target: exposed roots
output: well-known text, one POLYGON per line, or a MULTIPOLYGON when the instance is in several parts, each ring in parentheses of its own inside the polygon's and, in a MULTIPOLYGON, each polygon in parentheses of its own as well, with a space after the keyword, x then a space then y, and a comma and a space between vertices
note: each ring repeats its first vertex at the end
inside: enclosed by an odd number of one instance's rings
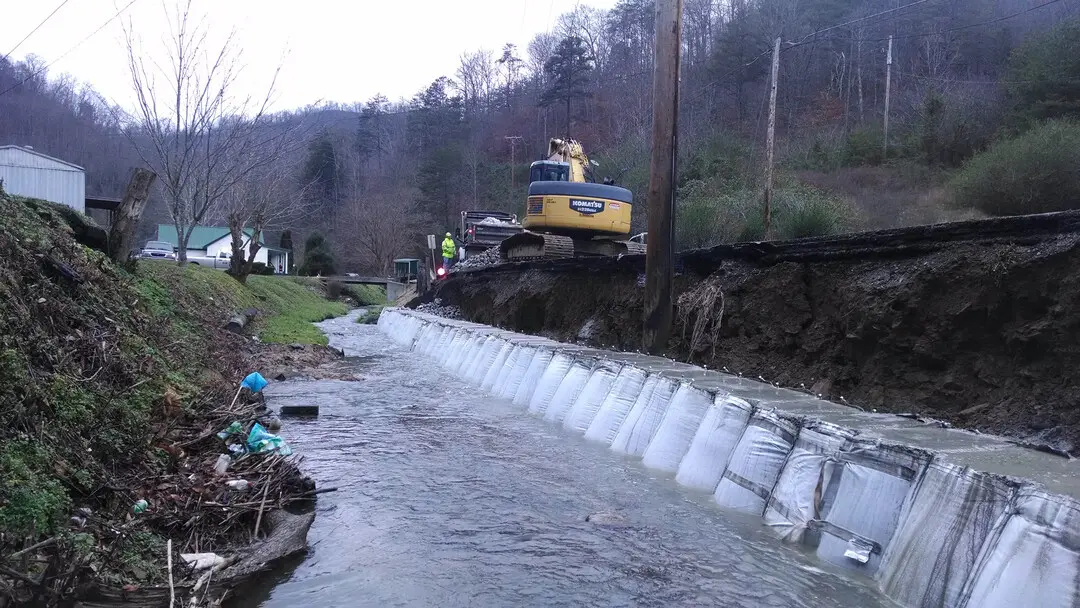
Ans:
POLYGON ((714 356, 722 327, 725 308, 725 298, 719 281, 706 281, 696 288, 683 293, 677 300, 678 317, 682 327, 682 336, 685 341, 687 328, 692 326, 687 359, 688 363, 694 355, 707 341, 712 345, 712 356, 714 356), (716 307, 719 299, 719 308, 716 307))

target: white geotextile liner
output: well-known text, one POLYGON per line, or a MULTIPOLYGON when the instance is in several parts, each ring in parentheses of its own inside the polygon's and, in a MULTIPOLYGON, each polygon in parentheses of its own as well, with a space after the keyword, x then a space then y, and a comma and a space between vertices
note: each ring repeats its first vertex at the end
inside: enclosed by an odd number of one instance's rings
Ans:
POLYGON ((577 360, 571 367, 563 379, 544 410, 544 419, 550 422, 561 424, 574 403, 578 398, 587 384, 592 372, 591 362, 577 360))
POLYGON ((507 365, 508 358, 516 346, 505 340, 499 352, 483 378, 481 385, 482 390, 492 392, 495 384, 507 365))
POLYGON ((857 441, 855 449, 841 453, 839 460, 827 463, 822 488, 820 519, 811 523, 811 528, 818 530, 817 555, 826 561, 868 574, 875 573, 895 531, 899 515, 910 495, 914 483, 929 461, 929 454, 902 446, 880 445, 857 441), (851 554, 861 552, 865 563, 851 554), (874 548, 867 553, 867 543, 872 543, 874 548))
POLYGON ((595 368, 582 391, 567 413, 563 422, 564 428, 581 434, 588 428, 611 389, 620 371, 620 366, 612 364, 604 364, 595 368))
POLYGON ((495 338, 480 334, 476 338, 468 348, 466 356, 456 370, 457 375, 463 379, 468 378, 471 371, 477 363, 478 360, 482 358, 488 345, 495 338))
POLYGON ((416 343, 415 352, 426 356, 432 344, 437 338, 438 331, 441 327, 432 323, 428 323, 421 331, 416 343))
POLYGON ((480 385, 504 346, 508 343, 505 341, 494 337, 490 337, 486 342, 481 353, 474 361, 471 367, 467 372, 466 378, 471 384, 480 385))
POLYGON ((844 447, 849 447, 855 435, 853 431, 832 424, 815 421, 801 428, 768 501, 764 516, 765 524, 771 527, 785 541, 795 543, 803 542, 808 522, 817 518, 816 496, 820 495, 825 465, 827 461, 836 457, 844 447))
POLYGON ((673 380, 660 376, 655 376, 657 382, 651 391, 645 392, 636 401, 625 419, 610 447, 618 452, 634 456, 643 455, 663 419, 664 414, 679 385, 673 380))
POLYGON ((525 348, 521 345, 513 344, 511 349, 504 363, 499 369, 494 382, 490 389, 491 393, 497 396, 504 396, 504 392, 508 381, 511 377, 519 360, 525 348))
POLYGON ((452 334, 452 328, 440 325, 438 328, 438 333, 433 341, 429 345, 425 351, 425 355, 432 358, 437 357, 447 345, 449 339, 452 334))
POLYGON ((443 331, 438 344, 432 349, 430 355, 438 361, 441 361, 453 341, 459 330, 457 328, 448 326, 443 328, 443 331))
POLYGON ((781 418, 771 411, 759 410, 753 413, 745 430, 729 460, 728 466, 714 492, 714 500, 722 506, 753 514, 762 515, 768 498, 794 442, 798 429, 792 421, 781 418))
POLYGON ((1080 503, 1068 497, 1050 494, 1033 486, 1026 486, 1014 497, 995 542, 986 544, 977 561, 975 575, 970 578, 962 595, 965 608, 1016 608, 1029 606, 1043 608, 1075 608, 1080 605, 1080 503))
POLYGON ((973 573, 977 558, 989 538, 995 538, 1018 485, 1006 479, 940 461, 933 461, 916 483, 913 497, 901 514, 899 526, 882 560, 877 576, 883 592, 902 605, 921 607, 959 606, 964 585, 973 573))
POLYGON ((611 389, 605 398, 585 433, 585 438, 610 445, 613 441, 626 417, 638 398, 648 390, 650 395, 655 388, 658 377, 653 376, 651 386, 646 390, 648 374, 644 370, 630 366, 625 366, 619 373, 611 389))
POLYGON ((450 341, 442 351, 436 354, 438 363, 445 368, 449 369, 451 361, 456 360, 452 353, 457 353, 456 357, 461 355, 461 350, 467 342, 468 335, 459 328, 455 328, 450 337, 450 341))
POLYGON ((677 471, 680 463, 686 454, 701 423, 714 398, 711 394, 687 383, 681 385, 673 397, 655 434, 643 455, 643 464, 650 468, 673 473, 677 471))
POLYGON ((488 336, 477 351, 476 356, 472 357, 464 368, 460 372, 462 377, 471 384, 478 384, 483 375, 490 366, 500 347, 499 340, 492 336, 488 336))
POLYGON ((477 356, 486 337, 469 333, 467 339, 460 350, 448 360, 448 369, 457 376, 461 377, 477 356))
POLYGON ((722 394, 716 396, 713 405, 709 407, 697 430, 686 454, 680 463, 676 477, 677 482, 685 486, 714 492, 743 433, 753 412, 753 407, 746 401, 737 397, 722 394))
POLYGON ((558 388, 573 364, 573 359, 568 355, 561 353, 557 353, 548 364, 536 384, 528 403, 530 413, 542 416, 558 388))
POLYGON ((516 353, 516 357, 513 361, 513 368, 509 371, 505 380, 501 385, 497 384, 496 389, 497 395, 503 398, 513 400, 516 394, 518 389, 524 380, 529 367, 533 360, 539 352, 539 349, 527 346, 520 346, 516 353))
POLYGON ((538 348, 533 356, 529 361, 524 375, 513 397, 513 404, 520 406, 528 406, 539 382, 553 358, 554 354, 550 349, 538 348))

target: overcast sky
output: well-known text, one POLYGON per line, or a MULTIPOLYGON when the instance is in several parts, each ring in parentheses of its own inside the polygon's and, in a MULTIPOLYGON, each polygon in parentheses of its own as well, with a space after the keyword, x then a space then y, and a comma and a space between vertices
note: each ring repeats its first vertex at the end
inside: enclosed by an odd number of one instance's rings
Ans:
MULTIPOLYGON (((534 34, 551 30, 558 15, 572 10, 579 0, 240 0, 195 0, 196 13, 207 17, 211 34, 217 41, 234 29, 242 45, 244 69, 243 86, 258 96, 265 88, 284 52, 285 56, 274 110, 291 109, 321 100, 348 103, 365 100, 379 92, 394 100, 410 96, 441 75, 452 76, 462 52, 485 48, 497 51, 507 42, 515 42, 523 52, 534 34)), ((117 19, 50 68, 50 76, 66 73, 88 83, 112 101, 129 106, 131 88, 126 63, 121 19, 117 19)), ((68 0, 53 16, 12 54, 15 60, 32 53, 51 63, 110 18, 131 0, 68 0)), ((6 53, 64 0, 0 0, 4 26, 0 53, 6 53)), ((173 8, 178 0, 137 0, 121 16, 135 25, 148 55, 162 57, 161 43, 167 32, 162 2, 173 8)), ((581 4, 610 9, 616 0, 580 0, 581 4)))

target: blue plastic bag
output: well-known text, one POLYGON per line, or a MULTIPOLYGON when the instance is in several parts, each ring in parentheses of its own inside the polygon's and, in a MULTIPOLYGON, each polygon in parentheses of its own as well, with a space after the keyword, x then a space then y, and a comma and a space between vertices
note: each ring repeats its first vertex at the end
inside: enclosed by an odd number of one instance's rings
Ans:
POLYGON ((250 453, 258 453, 276 451, 283 456, 287 456, 291 454, 291 449, 285 441, 280 437, 270 433, 260 424, 256 422, 251 429, 247 441, 247 448, 250 453))
POLYGON ((253 372, 244 378, 241 384, 242 387, 247 388, 253 393, 259 393, 268 383, 266 379, 257 372, 253 372))

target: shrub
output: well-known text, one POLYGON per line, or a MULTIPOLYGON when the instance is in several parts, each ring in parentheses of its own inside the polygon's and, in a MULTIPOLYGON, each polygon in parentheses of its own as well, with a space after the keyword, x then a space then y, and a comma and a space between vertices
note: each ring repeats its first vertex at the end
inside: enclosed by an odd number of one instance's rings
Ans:
POLYGON ((998 142, 969 161, 951 180, 949 186, 955 207, 974 208, 990 215, 1012 215, 1059 211, 1080 208, 1080 165, 1076 160, 1076 152, 1080 147, 1080 123, 1066 120, 1058 120, 1045 123, 1018 137, 998 142))
MULTIPOLYGON (((685 199, 680 199, 676 228, 678 248, 704 247, 721 243, 764 240, 763 193, 758 190, 743 190, 727 195, 710 196, 695 186, 687 191, 685 199)), ((774 192, 772 219, 773 238, 790 239, 837 234, 853 228, 857 225, 857 213, 853 205, 847 200, 817 189, 797 183, 787 184, 781 183, 774 192)))
POLYGON ((251 274, 260 275, 274 275, 275 271, 273 267, 267 265, 261 262, 253 262, 251 269, 251 274))
POLYGON ((374 285, 352 285, 345 288, 346 293, 354 299, 359 306, 384 305, 387 301, 385 288, 374 285))
POLYGON ((345 287, 340 281, 329 281, 326 286, 326 291, 328 299, 333 300, 338 300, 341 296, 345 288, 345 287))
POLYGON ((360 324, 376 324, 381 315, 383 307, 381 306, 376 306, 366 310, 365 313, 357 318, 356 322, 360 324))

